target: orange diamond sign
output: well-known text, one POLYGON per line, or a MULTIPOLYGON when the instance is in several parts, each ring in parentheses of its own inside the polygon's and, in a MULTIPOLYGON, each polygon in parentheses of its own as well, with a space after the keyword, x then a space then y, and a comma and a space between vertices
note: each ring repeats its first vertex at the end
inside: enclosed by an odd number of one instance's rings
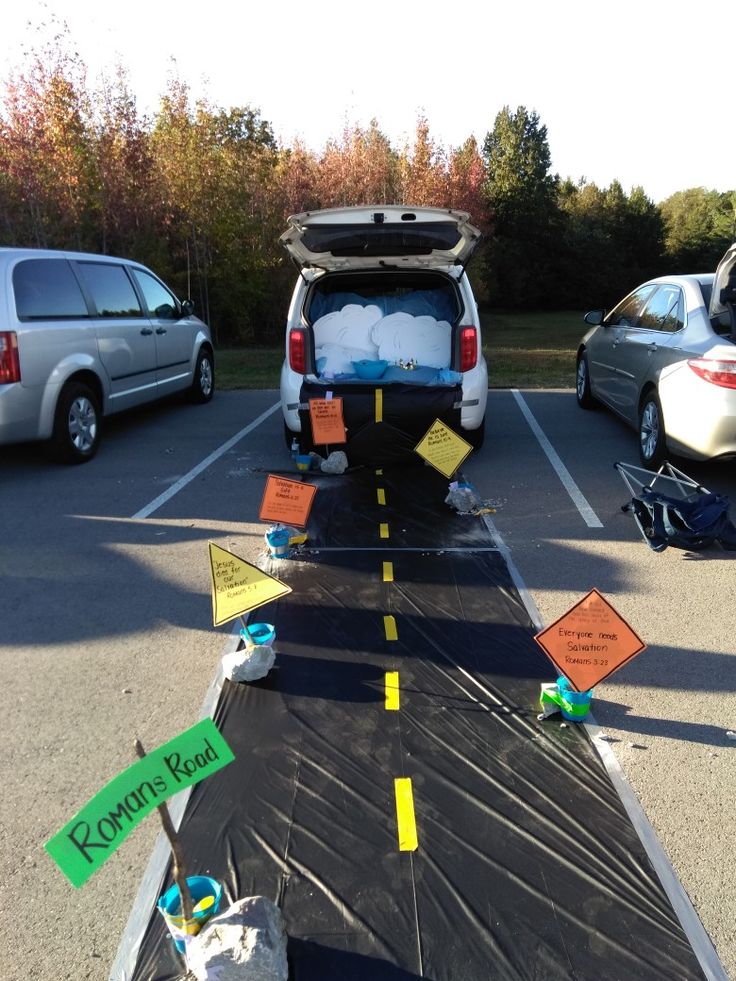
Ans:
POLYGON ((560 673, 567 679, 574 690, 582 692, 594 687, 642 651, 647 647, 635 632, 596 589, 592 590, 558 620, 534 637, 560 673))

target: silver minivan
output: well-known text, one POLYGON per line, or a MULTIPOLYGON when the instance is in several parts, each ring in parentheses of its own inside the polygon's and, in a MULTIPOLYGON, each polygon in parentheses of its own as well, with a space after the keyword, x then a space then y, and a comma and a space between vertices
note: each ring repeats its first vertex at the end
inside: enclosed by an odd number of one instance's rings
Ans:
POLYGON ((181 301, 151 270, 137 262, 102 255, 16 248, 0 248, 0 445, 47 439, 56 459, 76 464, 92 459, 99 445, 102 417, 186 390, 194 402, 207 403, 214 393, 214 355, 209 327, 194 315, 191 300, 181 301))

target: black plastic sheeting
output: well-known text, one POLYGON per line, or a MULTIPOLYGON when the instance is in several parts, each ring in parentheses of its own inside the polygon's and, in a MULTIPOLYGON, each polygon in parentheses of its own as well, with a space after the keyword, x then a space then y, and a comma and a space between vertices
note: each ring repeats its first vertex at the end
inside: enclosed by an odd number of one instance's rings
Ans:
MULTIPOLYGON (((341 386, 337 381, 329 387, 335 397, 343 396, 343 418, 348 434, 348 444, 330 447, 346 452, 350 465, 404 465, 417 460, 414 448, 437 418, 460 434, 460 408, 453 408, 462 398, 461 386, 419 386, 397 383, 382 385, 378 383, 341 386), (382 391, 382 421, 376 422, 376 389, 382 391)), ((302 453, 313 448, 309 412, 306 408, 299 411, 302 434, 300 440, 302 453)), ((304 382, 299 397, 305 407, 311 398, 325 398, 327 387, 323 384, 304 382)), ((318 445, 317 450, 324 453, 325 448, 318 445)))
MULTIPOLYGON (((291 981, 388 981, 424 978, 440 981, 555 981, 559 979, 645 981, 700 978, 704 976, 605 770, 581 727, 537 720, 539 684, 555 675, 533 638, 533 627, 501 555, 487 546, 446 552, 377 549, 366 524, 337 522, 338 508, 320 486, 310 527, 310 541, 335 518, 340 539, 351 537, 356 550, 309 549, 296 560, 265 561, 265 566, 293 587, 293 593, 257 614, 277 626, 276 665, 267 678, 251 685, 225 684, 214 716, 237 760, 194 789, 180 832, 191 868, 222 880, 228 900, 259 893, 280 903, 288 935, 291 981), (419 845, 415 852, 398 851, 394 778, 412 779, 419 845), (384 709, 385 672, 399 671, 401 710, 384 709), (386 640, 383 616, 394 615, 399 640, 386 640), (382 581, 385 561, 393 562, 394 583, 382 581)), ((332 479, 349 500, 360 499, 361 520, 403 522, 392 501, 418 501, 406 540, 434 549, 463 539, 480 519, 457 516, 442 503, 447 487, 419 469, 379 478, 369 472, 332 479), (367 503, 378 484, 386 488, 387 507, 367 503)), ((182 977, 184 968, 158 914, 152 913, 133 975, 139 981, 168 981, 182 977)))
POLYGON ((439 548, 457 548, 488 547, 492 544, 487 529, 478 518, 461 517, 443 502, 448 493, 448 480, 432 467, 427 465, 419 467, 403 467, 386 470, 379 476, 375 468, 361 469, 336 477, 319 473, 309 474, 307 479, 318 487, 309 521, 308 532, 310 544, 318 547, 439 548), (386 505, 378 505, 378 487, 384 489, 386 505), (382 538, 380 528, 382 524, 388 525, 388 538, 382 538))

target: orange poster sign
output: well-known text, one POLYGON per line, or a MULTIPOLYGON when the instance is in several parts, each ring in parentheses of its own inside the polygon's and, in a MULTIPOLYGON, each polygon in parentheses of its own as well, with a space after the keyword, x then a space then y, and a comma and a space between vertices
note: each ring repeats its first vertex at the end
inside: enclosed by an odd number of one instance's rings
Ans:
POLYGON ((552 625, 536 635, 535 639, 552 661, 559 673, 567 679, 574 690, 582 692, 594 687, 646 648, 644 642, 596 589, 592 589, 588 594, 552 625))
POLYGON ((301 527, 306 526, 313 501, 317 489, 315 485, 269 474, 267 479, 259 514, 259 519, 301 527))
POLYGON ((346 434, 343 417, 343 403, 342 398, 332 398, 328 399, 309 399, 310 420, 312 429, 313 442, 317 445, 342 444, 346 442, 346 434))

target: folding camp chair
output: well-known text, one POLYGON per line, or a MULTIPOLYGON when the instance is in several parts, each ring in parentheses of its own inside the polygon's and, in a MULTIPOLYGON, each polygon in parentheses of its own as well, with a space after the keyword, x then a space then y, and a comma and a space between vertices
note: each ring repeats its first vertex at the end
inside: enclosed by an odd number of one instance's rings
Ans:
POLYGON ((689 550, 700 550, 718 541, 725 549, 736 549, 736 529, 728 517, 729 502, 727 497, 712 493, 666 461, 656 473, 633 465, 617 462, 613 467, 618 471, 631 494, 630 502, 622 506, 622 510, 631 512, 644 539, 653 551, 660 552, 671 546, 689 550))

